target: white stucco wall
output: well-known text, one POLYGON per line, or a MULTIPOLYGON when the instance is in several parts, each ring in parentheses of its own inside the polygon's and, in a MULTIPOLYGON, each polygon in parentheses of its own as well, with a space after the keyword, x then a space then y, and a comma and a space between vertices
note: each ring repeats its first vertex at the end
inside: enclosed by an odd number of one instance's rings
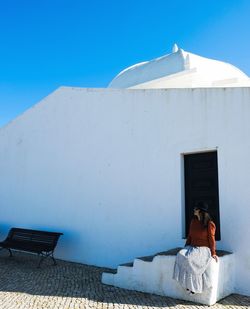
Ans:
POLYGON ((57 248, 56 256, 65 259, 94 265, 115 267, 120 263, 129 261, 137 256, 148 255, 174 247, 183 245, 182 234, 183 223, 182 153, 217 149, 218 153, 221 232, 222 239, 218 244, 218 248, 235 252, 237 268, 236 273, 236 291, 250 296, 250 195, 248 187, 250 183, 250 120, 250 88, 204 89, 134 90, 61 88, 53 93, 31 109, 0 130, 0 174, 1 218, 0 223, 1 235, 3 239, 10 227, 23 227, 59 231, 64 233, 57 248))

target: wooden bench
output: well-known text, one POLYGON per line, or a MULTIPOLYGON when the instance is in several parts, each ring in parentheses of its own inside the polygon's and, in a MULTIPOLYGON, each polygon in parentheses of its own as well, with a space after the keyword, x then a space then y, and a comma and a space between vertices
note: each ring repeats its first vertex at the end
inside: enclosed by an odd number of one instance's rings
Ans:
POLYGON ((38 265, 39 268, 44 259, 51 257, 55 266, 56 264, 53 254, 59 238, 63 233, 52 232, 33 230, 29 229, 17 228, 11 228, 6 239, 2 242, 0 242, 0 248, 9 250, 10 256, 12 256, 12 252, 11 249, 16 250, 25 251, 35 253, 37 253, 40 258, 38 265))

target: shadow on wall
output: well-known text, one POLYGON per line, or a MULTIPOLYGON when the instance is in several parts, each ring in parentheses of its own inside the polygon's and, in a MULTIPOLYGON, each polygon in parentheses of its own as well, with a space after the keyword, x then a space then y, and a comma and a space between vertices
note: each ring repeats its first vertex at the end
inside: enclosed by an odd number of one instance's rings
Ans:
MULTIPOLYGON (((90 301, 107 303, 118 304, 128 304, 144 306, 161 307, 165 307, 189 304, 188 302, 165 297, 117 288, 111 286, 107 286, 101 283, 101 273, 108 270, 107 269, 59 260, 57 266, 53 266, 50 260, 45 261, 40 269, 36 268, 37 264, 37 256, 30 254, 15 252, 13 258, 8 258, 8 252, 0 251, 0 291, 4 292, 25 293, 30 295, 45 296, 67 297, 82 298, 84 302, 90 301)), ((221 304, 237 306, 237 305, 246 307, 250 306, 250 297, 243 296, 234 294, 220 301, 221 304)), ((200 305, 201 308, 206 306, 200 305)), ((53 302, 52 298, 50 301, 53 302)))

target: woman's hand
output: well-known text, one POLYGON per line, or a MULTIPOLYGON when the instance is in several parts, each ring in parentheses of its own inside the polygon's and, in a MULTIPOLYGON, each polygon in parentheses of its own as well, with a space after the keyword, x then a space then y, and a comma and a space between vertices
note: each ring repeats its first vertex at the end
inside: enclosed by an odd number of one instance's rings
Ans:
POLYGON ((211 256, 214 258, 217 263, 218 261, 218 256, 216 255, 211 256))

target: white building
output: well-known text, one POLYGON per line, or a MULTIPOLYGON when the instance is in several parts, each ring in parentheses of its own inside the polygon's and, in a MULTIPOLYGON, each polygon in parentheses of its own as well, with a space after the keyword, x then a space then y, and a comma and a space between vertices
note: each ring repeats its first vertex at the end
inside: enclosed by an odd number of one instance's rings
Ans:
POLYGON ((250 120, 250 80, 243 72, 229 64, 200 57, 182 50, 175 46, 172 53, 166 56, 128 68, 115 77, 107 89, 93 89, 62 87, 25 112, 0 130, 0 165, 1 231, 3 239, 11 226, 64 232, 57 247, 56 256, 63 259, 101 266, 114 267, 121 263, 127 262, 138 256, 147 255, 184 245, 186 219, 188 223, 192 203, 200 199, 206 199, 209 203, 218 227, 218 248, 234 252, 236 260, 236 292, 250 295, 250 195, 248 188, 250 181, 250 120))

